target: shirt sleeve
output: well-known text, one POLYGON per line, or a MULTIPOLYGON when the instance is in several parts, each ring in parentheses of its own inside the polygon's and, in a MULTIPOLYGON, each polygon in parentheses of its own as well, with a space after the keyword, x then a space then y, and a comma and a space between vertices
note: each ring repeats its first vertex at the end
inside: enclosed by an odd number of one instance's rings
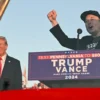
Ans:
MULTIPOLYGON (((50 29, 50 31, 53 35, 58 41, 61 45, 70 49, 76 50, 77 48, 77 38, 70 38, 66 35, 65 34, 60 27, 59 24, 50 29)), ((80 40, 79 39, 79 41, 80 41, 80 40)))

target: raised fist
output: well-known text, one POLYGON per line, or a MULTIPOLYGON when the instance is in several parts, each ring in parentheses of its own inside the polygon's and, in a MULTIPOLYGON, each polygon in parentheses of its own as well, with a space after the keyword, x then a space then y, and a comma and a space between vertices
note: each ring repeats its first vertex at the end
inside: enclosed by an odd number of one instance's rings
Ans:
POLYGON ((49 12, 47 16, 48 16, 48 18, 50 21, 51 22, 55 21, 57 16, 57 14, 55 10, 53 10, 49 12))
POLYGON ((57 23, 56 18, 57 18, 57 14, 55 10, 53 10, 49 12, 47 16, 49 20, 52 24, 54 27, 57 23))

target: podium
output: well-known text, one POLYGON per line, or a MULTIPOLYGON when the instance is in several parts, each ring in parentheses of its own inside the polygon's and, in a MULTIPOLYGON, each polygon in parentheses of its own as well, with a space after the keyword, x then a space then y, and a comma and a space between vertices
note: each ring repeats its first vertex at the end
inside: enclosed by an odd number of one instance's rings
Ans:
POLYGON ((29 63, 28 76, 28 80, 38 80, 45 84, 46 85, 52 88, 67 88, 84 87, 100 87, 100 50, 81 50, 77 51, 61 51, 43 52, 33 52, 29 53, 29 63))

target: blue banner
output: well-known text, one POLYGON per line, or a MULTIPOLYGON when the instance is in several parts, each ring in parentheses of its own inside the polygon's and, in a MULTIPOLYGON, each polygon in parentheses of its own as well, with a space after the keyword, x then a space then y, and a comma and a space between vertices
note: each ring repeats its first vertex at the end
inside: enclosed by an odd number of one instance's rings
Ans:
POLYGON ((60 51, 44 52, 33 52, 29 53, 29 58, 28 75, 28 79, 31 80, 61 80, 76 79, 74 80, 81 79, 100 79, 100 50, 81 50, 79 51, 60 51))

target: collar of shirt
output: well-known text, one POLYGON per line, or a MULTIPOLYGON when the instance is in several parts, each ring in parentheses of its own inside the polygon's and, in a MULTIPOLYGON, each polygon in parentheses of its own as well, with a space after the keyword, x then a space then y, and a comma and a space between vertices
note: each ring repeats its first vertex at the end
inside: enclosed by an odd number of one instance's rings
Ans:
POLYGON ((6 54, 2 56, 2 62, 4 63, 6 59, 7 54, 6 54))

